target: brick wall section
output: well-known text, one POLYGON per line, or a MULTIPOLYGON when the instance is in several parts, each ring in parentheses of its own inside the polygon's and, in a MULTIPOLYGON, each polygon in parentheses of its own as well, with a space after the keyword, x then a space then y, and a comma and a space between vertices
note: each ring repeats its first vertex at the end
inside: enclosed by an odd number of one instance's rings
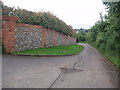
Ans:
POLYGON ((13 16, 15 17, 10 16, 12 17, 4 16, 1 18, 5 21, 3 21, 2 36, 3 43, 5 50, 5 52, 8 53, 14 52, 16 49, 15 44, 16 46, 16 40, 15 36, 16 34, 15 30, 16 26, 16 22, 18 19, 18 17, 13 16))
POLYGON ((45 48, 46 46, 46 30, 45 28, 42 32, 42 48, 45 48))
POLYGON ((65 35, 59 32, 52 30, 44 28, 41 26, 37 25, 21 24, 16 24, 16 22, 18 19, 18 17, 12 16, 3 16, 3 42, 6 54, 7 53, 11 53, 17 51, 21 51, 29 49, 42 48, 46 48, 54 46, 65 45, 75 44, 76 42, 76 38, 68 36, 65 35))
POLYGON ((52 31, 54 32, 54 46, 56 46, 56 31, 52 31))

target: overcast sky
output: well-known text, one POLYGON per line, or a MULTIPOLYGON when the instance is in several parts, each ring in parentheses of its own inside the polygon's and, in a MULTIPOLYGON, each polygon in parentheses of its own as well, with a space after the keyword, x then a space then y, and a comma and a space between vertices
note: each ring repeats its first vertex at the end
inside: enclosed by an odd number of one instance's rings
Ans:
POLYGON ((8 6, 12 6, 17 7, 17 6, 23 9, 25 9, 33 11, 37 11, 37 12, 42 10, 43 9, 45 11, 49 11, 51 12, 59 18, 63 20, 66 24, 70 25, 75 29, 84 28, 88 29, 89 28, 95 24, 95 22, 99 20, 99 13, 101 12, 106 13, 105 7, 102 2, 102 0, 2 0, 4 4, 8 6))

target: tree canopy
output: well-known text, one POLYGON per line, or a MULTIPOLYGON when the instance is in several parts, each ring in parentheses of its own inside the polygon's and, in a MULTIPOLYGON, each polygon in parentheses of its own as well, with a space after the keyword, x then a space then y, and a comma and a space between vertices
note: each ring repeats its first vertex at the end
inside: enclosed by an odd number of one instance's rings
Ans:
POLYGON ((109 53, 109 57, 110 55, 112 60, 112 56, 117 58, 114 60, 113 61, 113 62, 118 65, 118 62, 120 66, 120 55, 119 57, 120 53, 120 2, 110 2, 108 3, 103 3, 105 4, 107 8, 106 8, 108 12, 108 14, 104 16, 103 17, 101 13, 100 15, 100 19, 102 19, 97 22, 96 23, 94 26, 92 26, 89 33, 87 33, 87 40, 98 48, 103 52, 105 53, 109 53))

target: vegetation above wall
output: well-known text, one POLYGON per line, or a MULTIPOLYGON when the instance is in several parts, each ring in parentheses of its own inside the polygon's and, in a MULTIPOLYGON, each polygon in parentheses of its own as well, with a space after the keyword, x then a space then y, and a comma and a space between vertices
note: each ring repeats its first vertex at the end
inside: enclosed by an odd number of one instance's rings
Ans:
POLYGON ((54 15, 52 13, 43 11, 39 12, 34 12, 23 9, 18 8, 10 7, 3 5, 2 10, 3 8, 2 13, 2 15, 17 16, 20 18, 17 22, 20 23, 31 24, 36 25, 40 25, 44 27, 45 28, 54 30, 62 33, 66 35, 69 35, 73 37, 76 37, 76 33, 70 25, 68 25, 64 22, 54 15))

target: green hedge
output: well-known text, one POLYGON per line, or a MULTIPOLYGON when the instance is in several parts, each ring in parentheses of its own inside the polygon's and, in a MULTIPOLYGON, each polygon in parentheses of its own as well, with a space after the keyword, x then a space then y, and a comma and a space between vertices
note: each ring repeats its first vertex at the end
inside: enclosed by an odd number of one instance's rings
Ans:
POLYGON ((106 5, 108 12, 109 13, 103 16, 101 12, 100 17, 101 18, 98 22, 97 21, 95 25, 91 27, 90 32, 86 34, 86 39, 87 37, 88 42, 92 43, 92 45, 93 45, 105 56, 110 60, 120 69, 120 17, 119 19, 120 15, 120 2, 116 3, 118 2, 111 2, 107 3, 103 3, 106 5))
POLYGON ((76 34, 73 29, 70 25, 68 25, 57 17, 51 13, 49 12, 43 12, 45 11, 38 12, 34 12, 23 9, 17 8, 18 9, 11 7, 10 7, 3 5, 2 10, 3 8, 2 13, 2 15, 7 15, 11 16, 9 15, 18 16, 20 19, 16 22, 20 23, 31 24, 36 25, 40 25, 48 29, 51 29, 62 33, 66 35, 69 35, 73 37, 76 37, 76 34))

